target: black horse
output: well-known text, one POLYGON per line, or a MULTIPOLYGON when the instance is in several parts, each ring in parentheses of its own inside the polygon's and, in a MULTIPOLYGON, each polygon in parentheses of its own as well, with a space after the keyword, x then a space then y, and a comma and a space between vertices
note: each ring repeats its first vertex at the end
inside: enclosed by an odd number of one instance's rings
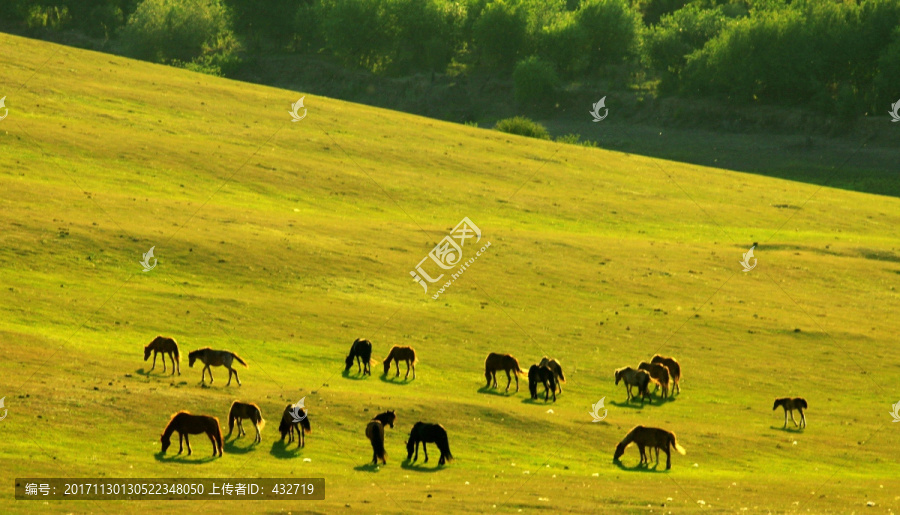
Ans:
POLYGON ((414 463, 418 458, 418 445, 421 441, 425 455, 425 463, 428 463, 427 447, 427 443, 435 443, 438 447, 441 453, 439 465, 443 465, 453 459, 449 446, 447 433, 443 426, 436 424, 417 422, 412 429, 407 444, 408 455, 407 460, 411 459, 414 463), (415 451, 415 458, 412 457, 415 451))
POLYGON ((556 380, 554 372, 547 366, 532 365, 529 370, 528 374, 529 384, 529 388, 532 399, 538 399, 537 388, 538 381, 542 383, 545 389, 545 401, 547 401, 551 392, 553 395, 553 401, 556 402, 556 380))
POLYGON ((370 362, 372 350, 372 343, 366 339, 361 339, 357 338, 354 342, 351 348, 350 352, 345 361, 345 372, 350 371, 355 357, 358 367, 358 372, 360 372, 364 375, 366 374, 371 375, 370 366, 370 362))

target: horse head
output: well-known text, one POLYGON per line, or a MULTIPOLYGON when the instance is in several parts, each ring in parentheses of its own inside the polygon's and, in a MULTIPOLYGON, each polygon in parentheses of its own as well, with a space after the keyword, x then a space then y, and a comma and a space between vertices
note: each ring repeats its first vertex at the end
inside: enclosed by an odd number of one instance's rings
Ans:
POLYGON ((151 346, 152 345, 148 345, 144 347, 144 360, 147 361, 152 351, 151 346))
POLYGON ((165 435, 161 435, 160 442, 161 440, 162 446, 161 452, 164 453, 166 452, 170 445, 170 437, 169 437, 165 435))
POLYGON ((345 372, 350 370, 352 366, 353 362, 353 354, 351 353, 345 360, 345 372))
POLYGON ((198 351, 194 351, 189 353, 189 367, 192 367, 196 360, 198 351))
POLYGON ((613 460, 615 461, 619 461, 619 460, 624 453, 624 451, 626 446, 627 445, 622 442, 617 445, 614 455, 613 460))

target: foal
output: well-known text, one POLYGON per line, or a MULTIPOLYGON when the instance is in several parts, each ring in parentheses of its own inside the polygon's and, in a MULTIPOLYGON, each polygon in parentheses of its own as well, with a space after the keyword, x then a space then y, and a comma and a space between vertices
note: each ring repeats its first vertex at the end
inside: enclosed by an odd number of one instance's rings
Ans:
POLYGON ((643 370, 636 370, 629 367, 625 367, 616 370, 615 375, 616 385, 618 385, 620 380, 624 380, 627 392, 627 402, 634 398, 631 390, 632 386, 636 386, 641 397, 641 405, 643 405, 645 396, 652 405, 652 399, 649 394, 648 387, 650 381, 650 377, 649 373, 643 370))
POLYGON ((538 399, 537 388, 538 382, 542 383, 545 389, 545 402, 547 401, 551 392, 553 393, 553 401, 556 402, 556 377, 553 371, 547 366, 532 365, 529 370, 528 374, 529 388, 532 400, 538 399))
POLYGON ((349 371, 355 359, 358 366, 358 373, 371 375, 370 364, 372 348, 372 344, 369 340, 357 338, 354 342, 348 355, 345 360, 345 372, 349 371))
POLYGON ((671 380, 674 384, 672 390, 673 396, 676 391, 680 394, 680 387, 681 371, 680 364, 673 358, 656 354, 651 358, 651 363, 656 363, 664 365, 668 370, 671 380))
POLYGON ((538 366, 546 366, 550 368, 553 372, 555 376, 556 380, 556 384, 558 385, 559 393, 562 393, 562 388, 560 383, 566 382, 561 366, 557 360, 544 356, 538 366))
POLYGON ((386 376, 390 370, 391 362, 395 360, 397 371, 396 377, 399 377, 400 374, 399 361, 406 361, 407 371, 405 378, 407 380, 410 372, 410 365, 413 374, 413 378, 416 379, 415 366, 417 360, 414 349, 408 346, 403 347, 399 346, 393 346, 389 354, 383 363, 384 367, 384 375, 386 376))
POLYGON ((305 439, 304 434, 308 434, 312 431, 307 412, 302 408, 297 409, 298 416, 303 417, 301 421, 297 421, 293 414, 295 406, 289 403, 284 409, 282 418, 278 428, 281 435, 281 441, 283 442, 286 436, 289 436, 288 444, 294 441, 294 431, 296 430, 298 442, 297 447, 305 447, 305 439))
POLYGON ((157 354, 163 354, 162 362, 165 374, 166 370, 166 354, 171 359, 173 367, 172 376, 177 371, 180 376, 180 356, 178 346, 175 340, 168 337, 158 336, 144 348, 144 361, 148 361, 151 351, 153 354, 153 364, 150 371, 154 370, 157 354))
POLYGON ((806 428, 806 420, 803 410, 808 408, 808 402, 803 398, 798 397, 796 398, 780 398, 776 399, 772 409, 777 410, 777 407, 782 406, 784 410, 785 419, 783 428, 786 428, 789 410, 791 421, 798 427, 806 428), (801 418, 800 424, 798 424, 794 418, 793 411, 795 409, 799 411, 801 418))
POLYGON ((208 347, 189 352, 189 367, 193 367, 195 361, 199 359, 205 365, 202 372, 201 383, 205 383, 205 375, 208 370, 212 385, 213 379, 210 366, 225 366, 229 371, 229 379, 226 386, 230 385, 231 377, 233 373, 240 387, 241 383, 237 371, 232 368, 234 359, 249 369, 249 367, 246 362, 236 354, 230 351, 224 350, 215 350, 208 347))
POLYGON ((666 366, 659 363, 653 363, 641 362, 638 369, 646 371, 650 374, 651 378, 658 387, 662 386, 662 397, 665 398, 669 396, 669 372, 666 366))
POLYGON ((265 423, 258 405, 247 403, 243 403, 238 401, 234 401, 230 409, 229 416, 229 432, 226 438, 230 437, 234 429, 235 421, 237 421, 239 433, 238 437, 242 436, 246 434, 242 425, 242 420, 246 418, 251 420, 255 427, 256 431, 255 443, 260 443, 261 439, 260 430, 264 427, 265 423))

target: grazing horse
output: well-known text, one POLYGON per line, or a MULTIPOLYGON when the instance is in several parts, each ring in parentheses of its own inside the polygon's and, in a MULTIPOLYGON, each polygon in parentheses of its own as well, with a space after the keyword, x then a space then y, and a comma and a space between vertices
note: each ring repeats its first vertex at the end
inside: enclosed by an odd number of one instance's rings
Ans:
POLYGON ((666 366, 659 363, 653 363, 641 362, 638 368, 649 373, 653 381, 658 387, 662 386, 662 397, 665 398, 669 396, 669 381, 670 377, 669 372, 666 366))
POLYGON ((176 431, 179 433, 179 455, 183 450, 183 442, 187 443, 188 455, 192 455, 192 449, 187 435, 205 433, 213 443, 213 456, 222 456, 223 440, 222 434, 217 417, 202 415, 194 415, 182 410, 172 416, 161 437, 162 448, 160 452, 165 453, 169 447, 171 434, 176 431))
POLYGON ((231 377, 233 373, 240 387, 241 383, 237 371, 232 368, 233 361, 236 360, 247 368, 250 368, 245 361, 233 352, 225 350, 214 350, 207 347, 205 348, 196 350, 189 353, 189 367, 193 367, 195 361, 199 359, 205 366, 202 372, 201 382, 205 384, 205 373, 209 370, 210 379, 210 383, 213 384, 213 378, 210 366, 225 366, 229 371, 229 379, 226 386, 230 385, 231 377))
POLYGON ((798 427, 806 427, 806 420, 803 410, 808 408, 808 402, 803 398, 798 397, 796 398, 780 398, 776 399, 772 409, 775 410, 780 406, 784 408, 785 419, 783 428, 786 427, 789 410, 791 421, 798 427), (793 411, 795 409, 799 411, 801 418, 800 424, 798 424, 794 418, 793 411))
POLYGON ((553 401, 556 402, 556 382, 554 372, 547 366, 532 365, 528 373, 529 389, 532 399, 538 399, 537 388, 538 381, 542 383, 545 389, 545 402, 547 401, 550 393, 553 392, 553 401))
POLYGON ((264 427, 265 423, 258 405, 247 403, 243 403, 238 401, 234 401, 229 412, 229 432, 225 439, 230 437, 233 431, 236 419, 239 431, 238 437, 243 436, 246 434, 242 425, 242 420, 246 418, 251 420, 255 427, 256 431, 255 443, 260 443, 261 439, 260 430, 264 427))
POLYGON ((410 364, 412 367, 412 371, 414 379, 416 378, 415 367, 417 360, 414 349, 410 347, 393 346, 389 354, 383 363, 384 367, 384 375, 386 376, 389 372, 392 360, 396 362, 397 372, 396 377, 399 377, 400 372, 399 365, 399 361, 405 361, 407 368, 405 379, 407 379, 410 371, 410 364))
POLYGON ((554 373, 559 390, 559 393, 562 393, 562 388, 560 383, 566 382, 561 366, 557 360, 544 356, 540 362, 538 366, 546 366, 550 368, 554 373))
POLYGON ((632 386, 636 386, 641 396, 641 405, 643 405, 645 396, 652 405, 652 399, 649 393, 648 388, 650 381, 650 377, 649 373, 643 370, 636 370, 629 367, 626 367, 615 370, 615 375, 616 385, 618 385, 620 380, 624 380, 627 392, 627 402, 634 398, 631 390, 632 386))
POLYGON ((180 355, 177 343, 174 339, 161 336, 157 336, 151 343, 144 347, 144 361, 147 361, 152 351, 153 353, 153 365, 149 371, 155 370, 155 365, 157 354, 162 353, 163 355, 162 363, 164 368, 164 374, 166 371, 166 362, 165 360, 167 353, 172 361, 173 369, 173 376, 177 369, 178 375, 180 375, 180 355))
POLYGON ((372 348, 372 343, 366 339, 356 339, 351 347, 350 353, 345 360, 345 372, 349 371, 355 359, 358 366, 358 371, 365 375, 371 375, 370 364, 372 348))
POLYGON ((281 441, 283 442, 286 436, 289 436, 288 443, 294 442, 294 429, 297 433, 298 444, 297 447, 305 447, 305 440, 304 433, 307 434, 311 433, 311 427, 307 412, 301 407, 296 412, 303 419, 297 422, 293 414, 295 405, 289 404, 285 407, 279 426, 279 431, 281 435, 281 441))
POLYGON ((444 427, 439 424, 424 423, 420 421, 415 424, 406 443, 408 453, 407 460, 411 459, 414 463, 418 458, 418 446, 421 441, 425 455, 425 463, 428 463, 427 446, 427 442, 435 443, 439 448, 441 455, 439 461, 439 465, 443 465, 453 459, 449 446, 447 433, 444 427), (412 457, 415 450, 415 458, 412 457))
POLYGON ((651 358, 651 363, 656 363, 664 365, 668 370, 671 380, 674 384, 672 391, 673 395, 676 390, 680 395, 680 389, 681 369, 679 364, 673 357, 667 357, 656 354, 651 358))
POLYGON ((508 392, 511 382, 510 372, 512 371, 516 381, 516 393, 519 389, 518 375, 525 372, 520 367, 518 361, 512 356, 508 354, 500 354, 491 352, 487 357, 485 363, 485 376, 487 381, 486 388, 491 387, 491 382, 493 378, 493 388, 498 388, 496 376, 496 372, 500 370, 505 371, 508 379, 506 390, 508 392))
POLYGON ((381 460, 383 465, 386 465, 386 452, 384 446, 384 428, 382 422, 374 419, 368 423, 365 433, 371 444, 373 449, 373 457, 372 464, 377 465, 378 458, 381 460))
POLYGON ((661 449, 667 454, 667 460, 666 469, 671 469, 671 462, 670 447, 673 447, 682 455, 686 454, 685 449, 677 443, 676 438, 674 433, 662 429, 642 426, 639 425, 633 428, 617 446, 614 455, 614 461, 618 461, 623 454, 627 446, 634 442, 638 447, 641 457, 641 464, 645 463, 649 466, 649 460, 647 455, 645 455, 645 447, 655 448, 657 455, 656 463, 658 466, 659 460, 659 450, 661 449))

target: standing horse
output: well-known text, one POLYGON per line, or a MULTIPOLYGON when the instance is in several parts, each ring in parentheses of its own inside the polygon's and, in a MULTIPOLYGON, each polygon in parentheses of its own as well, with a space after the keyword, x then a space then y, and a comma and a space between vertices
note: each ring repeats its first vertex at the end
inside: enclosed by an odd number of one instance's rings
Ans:
POLYGON ((375 416, 372 420, 375 420, 381 422, 383 426, 388 426, 393 428, 396 420, 396 416, 395 411, 390 410, 375 416))
POLYGON ((676 390, 680 395, 680 389, 681 369, 679 363, 673 358, 656 354, 651 358, 651 363, 658 363, 667 367, 671 379, 674 384, 672 390, 672 394, 674 394, 676 390))
POLYGON ((366 374, 371 375, 370 364, 372 348, 372 343, 366 339, 356 339, 351 347, 350 353, 345 360, 345 372, 349 371, 355 359, 358 366, 358 372, 360 372, 364 375, 366 374))
POLYGON ((559 393, 562 393, 562 388, 560 383, 566 382, 561 366, 557 360, 544 356, 538 366, 546 366, 550 368, 554 373, 559 390, 559 393))
POLYGON ((435 443, 439 448, 441 455, 439 461, 439 465, 443 465, 453 459, 449 446, 447 433, 443 426, 436 424, 424 423, 420 421, 415 424, 411 431, 408 441, 406 442, 408 454, 407 459, 415 462, 418 458, 418 446, 421 441, 425 455, 425 463, 428 463, 427 447, 427 443, 435 443), (412 457, 415 450, 415 458, 412 457))
POLYGON ((641 362, 638 368, 649 373, 653 381, 657 386, 657 388, 662 387, 662 397, 665 398, 669 396, 669 385, 670 375, 666 366, 659 363, 653 363, 641 362))
POLYGON ((529 388, 532 399, 538 399, 537 388, 538 381, 542 383, 545 389, 545 403, 548 399, 550 392, 552 392, 554 403, 556 400, 556 382, 554 372, 546 365, 540 366, 536 365, 532 365, 528 371, 529 388))
POLYGON ((298 421, 294 415, 294 405, 288 404, 285 408, 279 426, 279 431, 281 435, 281 441, 284 442, 285 437, 289 435, 288 444, 294 441, 294 430, 296 430, 298 442, 297 447, 305 447, 305 440, 304 433, 307 434, 311 433, 311 427, 307 412, 302 408, 298 408, 296 412, 298 416, 303 418, 298 421))
POLYGON ((180 373, 180 356, 178 346, 175 340, 171 338, 161 336, 157 336, 151 343, 144 347, 144 361, 147 361, 152 351, 153 353, 153 364, 150 371, 154 370, 158 353, 163 353, 162 363, 164 368, 164 374, 166 371, 166 362, 165 360, 167 353, 172 361, 173 369, 172 375, 174 375, 177 367, 178 376, 180 373))
POLYGON ((516 393, 519 389, 518 375, 525 372, 520 367, 518 361, 512 356, 508 354, 500 354, 491 352, 487 357, 485 363, 485 375, 487 383, 485 388, 489 388, 493 378, 493 387, 498 388, 496 376, 496 372, 500 370, 505 371, 508 379, 508 383, 505 391, 508 392, 511 382, 510 372, 512 371, 516 381, 516 393))
POLYGON ((389 410, 374 417, 367 425, 365 433, 371 444, 373 449, 373 459, 372 464, 376 465, 379 458, 385 466, 386 452, 384 446, 384 426, 394 427, 394 423, 396 420, 396 415, 393 410, 389 410))
POLYGON ((670 447, 673 447, 682 455, 686 454, 685 449, 677 443, 676 438, 674 433, 662 429, 640 426, 635 426, 617 446, 614 455, 614 461, 618 461, 624 453, 626 447, 632 443, 637 443, 641 457, 641 464, 645 463, 649 466, 649 459, 645 452, 644 447, 655 448, 657 453, 657 458, 656 463, 659 464, 659 449, 663 449, 667 456, 666 470, 671 469, 671 462, 670 447))
POLYGON ((230 437, 233 431, 236 419, 239 431, 238 437, 242 436, 246 434, 242 425, 242 420, 246 418, 251 420, 255 427, 256 431, 255 443, 260 443, 261 439, 260 430, 264 427, 265 423, 258 405, 247 403, 243 403, 238 401, 234 401, 229 412, 229 432, 225 439, 230 437))
POLYGON ((205 366, 202 372, 201 382, 205 384, 205 373, 209 370, 210 379, 210 383, 213 384, 213 378, 210 366, 225 366, 229 371, 229 379, 226 386, 230 385, 231 377, 233 373, 240 387, 241 383, 237 371, 232 368, 233 361, 236 360, 249 369, 249 367, 246 362, 233 352, 225 350, 214 350, 207 347, 205 348, 196 350, 189 353, 189 367, 193 367, 195 361, 199 359, 205 366))
POLYGON ((772 410, 776 410, 779 406, 783 407, 785 419, 783 428, 786 428, 789 410, 791 421, 798 427, 806 427, 806 421, 803 409, 808 409, 808 402, 803 398, 798 397, 796 398, 780 398, 776 399, 772 410), (800 424, 798 424, 794 418, 793 411, 795 409, 799 411, 801 418, 800 424))
POLYGON ((412 365, 412 371, 414 379, 416 378, 415 367, 417 360, 414 349, 410 347, 393 346, 389 354, 383 363, 384 367, 384 375, 386 376, 390 370, 391 362, 395 360, 397 371, 396 377, 399 377, 400 372, 399 363, 401 361, 405 361, 407 368, 405 379, 407 379, 410 371, 410 365, 412 365))
POLYGON ((624 380, 627 392, 627 402, 634 398, 632 391, 632 386, 636 386, 641 396, 641 407, 643 404, 645 396, 652 405, 652 400, 648 388, 651 379, 649 373, 643 370, 636 370, 629 367, 625 367, 615 370, 615 384, 618 385, 620 380, 624 380))
POLYGON ((179 433, 179 455, 183 450, 183 442, 187 443, 188 455, 192 455, 192 449, 187 435, 205 433, 213 443, 213 456, 222 456, 223 440, 221 429, 217 418, 204 415, 193 415, 186 411, 180 411, 172 416, 161 437, 162 448, 160 452, 165 453, 169 447, 171 434, 176 431, 179 433))

